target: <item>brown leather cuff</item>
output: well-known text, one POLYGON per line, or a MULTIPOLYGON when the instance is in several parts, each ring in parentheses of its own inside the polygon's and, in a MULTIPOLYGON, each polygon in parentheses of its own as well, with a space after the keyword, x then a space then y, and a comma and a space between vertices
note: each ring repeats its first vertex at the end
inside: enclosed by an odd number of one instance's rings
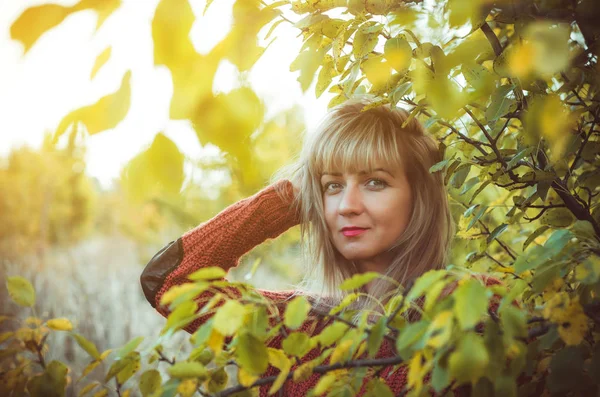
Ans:
POLYGON ((164 247, 157 253, 153 257, 147 264, 140 277, 141 286, 145 296, 154 309, 157 305, 156 296, 160 289, 163 285, 167 277, 181 262, 183 258, 183 246, 182 239, 180 238, 171 242, 164 247))

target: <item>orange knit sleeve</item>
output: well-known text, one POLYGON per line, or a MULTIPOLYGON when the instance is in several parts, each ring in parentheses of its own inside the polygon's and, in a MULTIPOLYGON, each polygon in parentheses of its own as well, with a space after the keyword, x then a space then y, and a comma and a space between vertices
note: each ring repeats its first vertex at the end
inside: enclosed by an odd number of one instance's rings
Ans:
MULTIPOLYGON (((214 217, 191 230, 175 241, 170 243, 155 255, 147 265, 141 276, 141 283, 146 297, 153 307, 166 318, 170 312, 168 307, 160 305, 161 296, 173 286, 189 282, 188 276, 203 267, 219 266, 225 270, 237 266, 241 257, 253 248, 269 238, 274 238, 300 222, 297 212, 292 208, 294 194, 291 182, 287 180, 280 180, 249 197, 232 204, 214 217), (281 198, 275 188, 281 188, 285 197, 281 198)), ((256 290, 268 298, 281 298, 294 291, 272 291, 256 290)), ((208 314, 196 320, 183 329, 192 333, 209 318, 208 314)), ((211 299, 214 294, 208 290, 196 298, 200 306, 198 310, 211 299)))

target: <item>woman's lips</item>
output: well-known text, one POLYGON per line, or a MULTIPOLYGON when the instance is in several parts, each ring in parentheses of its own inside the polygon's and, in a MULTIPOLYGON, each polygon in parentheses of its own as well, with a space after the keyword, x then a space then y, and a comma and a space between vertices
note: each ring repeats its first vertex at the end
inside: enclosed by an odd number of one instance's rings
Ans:
POLYGON ((349 229, 347 230, 343 230, 342 233, 344 236, 349 237, 357 236, 363 233, 369 229, 349 229))

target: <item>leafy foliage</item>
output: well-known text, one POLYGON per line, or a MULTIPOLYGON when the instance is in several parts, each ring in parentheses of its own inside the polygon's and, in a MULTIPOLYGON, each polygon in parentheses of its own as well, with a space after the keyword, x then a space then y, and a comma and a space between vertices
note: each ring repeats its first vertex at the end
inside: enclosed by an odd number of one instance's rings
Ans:
MULTIPOLYGON (((598 50, 600 7, 592 0, 565 1, 495 2, 452 0, 444 2, 398 1, 286 0, 269 4, 253 0, 236 0, 233 10, 234 25, 227 36, 206 55, 197 54, 188 36, 195 18, 188 0, 160 0, 153 19, 154 63, 169 68, 173 82, 170 118, 190 120, 201 143, 219 146, 243 193, 254 192, 266 179, 255 165, 257 147, 268 153, 260 136, 274 126, 262 122, 266 112, 260 98, 247 86, 214 96, 211 86, 220 61, 228 59, 241 71, 248 71, 264 51, 257 39, 268 25, 270 35, 280 23, 291 23, 303 36, 303 46, 289 70, 297 73, 302 91, 314 86, 315 96, 331 95, 330 107, 360 93, 373 94, 383 104, 406 107, 441 141, 444 159, 429 170, 443 173, 452 201, 453 215, 458 225, 452 260, 461 268, 498 275, 504 283, 485 288, 472 278, 447 271, 430 272, 385 305, 384 318, 370 323, 367 314, 355 325, 349 304, 361 295, 355 292, 328 313, 314 313, 301 298, 282 313, 253 317, 257 307, 265 307, 244 283, 233 284, 244 292, 241 303, 221 294, 203 308, 217 313, 191 336, 197 352, 181 361, 167 358, 157 344, 146 352, 147 360, 169 363, 171 379, 164 382, 154 368, 143 373, 140 387, 144 395, 192 395, 197 388, 208 394, 253 393, 259 384, 271 383, 269 393, 275 393, 288 382, 299 382, 320 373, 312 395, 345 391, 356 395, 370 367, 398 368, 408 363, 408 394, 417 396, 429 393, 424 378, 431 373, 431 385, 437 392, 467 383, 475 394, 530 395, 573 393, 597 394, 598 340, 600 277, 600 210, 598 205, 600 168, 598 50), (320 333, 313 336, 298 330, 298 325, 313 316, 333 321, 320 333), (396 355, 387 359, 370 359, 384 340, 392 344, 396 355), (238 385, 227 389, 223 368, 235 361, 238 385), (271 337, 290 331, 280 349, 267 346, 271 337), (320 355, 298 366, 290 364, 316 347, 320 355), (422 305, 417 320, 409 321, 406 314, 419 301, 422 305), (264 376, 270 366, 280 371, 274 375, 264 376)), ((69 329, 64 321, 53 320, 48 327, 24 328, 0 338, 16 356, 4 374, 8 389, 40 394, 48 384, 58 396, 65 392, 64 369, 59 363, 44 364, 42 352, 47 330, 69 329), (44 372, 33 375, 25 351, 35 354, 44 372)), ((58 25, 70 12, 91 8, 99 12, 100 24, 120 3, 83 1, 70 8, 45 4, 25 11, 12 26, 11 34, 29 49, 44 31, 58 25), (39 17, 41 22, 31 31, 26 22, 39 17)), ((176 178, 168 180, 152 167, 141 166, 153 156, 152 148, 132 160, 122 179, 139 200, 154 194, 134 184, 152 180, 176 194, 182 186, 183 162, 176 147, 158 135, 159 148, 176 178)), ((112 128, 126 115, 129 106, 128 71, 118 92, 66 116, 56 135, 64 133, 71 123, 82 122, 91 134, 112 128)), ((192 298, 210 285, 225 286, 231 283, 200 276, 185 287, 167 295, 171 310, 163 334, 179 331, 197 318, 198 303, 192 298)), ((110 369, 106 380, 116 377, 119 390, 140 367, 140 353, 130 345, 110 369)), ((370 395, 391 395, 379 373, 367 383, 370 395)), ((371 280, 368 275, 345 281, 347 290, 357 289, 371 280)), ((96 361, 105 359, 79 335, 77 341, 96 361)), ((13 282, 11 296, 20 296, 13 282)))

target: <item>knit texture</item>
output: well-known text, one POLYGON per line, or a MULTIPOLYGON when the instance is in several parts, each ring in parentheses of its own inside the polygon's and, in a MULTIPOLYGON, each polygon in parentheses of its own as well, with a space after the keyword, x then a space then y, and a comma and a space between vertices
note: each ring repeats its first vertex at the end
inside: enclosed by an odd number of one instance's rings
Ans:
MULTIPOLYGON (((166 278, 155 299, 157 311, 165 317, 169 316, 169 308, 160 305, 161 296, 173 286, 189 282, 187 276, 203 267, 218 266, 226 270, 238 265, 240 258, 253 248, 269 238, 275 238, 293 226, 299 224, 299 217, 291 208, 293 196, 293 186, 289 180, 281 180, 228 207, 208 221, 201 224, 183 235, 183 260, 166 278), (281 199, 274 189, 278 186, 282 187, 286 193, 286 199, 281 199)), ((402 366, 394 372, 392 367, 385 368, 379 375, 397 396, 407 382, 407 366, 402 366)), ((288 300, 295 295, 293 290, 283 291, 271 291, 260 289, 254 290, 268 300, 279 314, 283 315, 288 300)), ((297 383, 290 380, 284 384, 283 396, 306 396, 309 389, 315 386, 321 374, 314 374, 305 381, 297 383)), ((310 314, 305 323, 297 330, 313 336, 319 333, 332 321, 310 314)), ((385 338, 375 358, 383 358, 395 356, 395 347, 385 338)), ((211 310, 185 327, 186 332, 192 333, 213 315, 215 310, 211 310)), ((292 367, 292 371, 301 364, 319 356, 322 351, 316 346, 292 367)), ((199 311, 214 296, 214 292, 206 291, 196 299, 199 304, 199 311)), ((280 333, 266 341, 267 347, 280 348, 284 337, 280 333)), ((233 288, 216 288, 221 292, 235 298, 241 297, 241 293, 233 288)), ((263 377, 275 375, 280 371, 270 365, 263 377)), ((260 396, 267 396, 270 385, 260 386, 260 396)), ((491 278, 484 278, 486 285, 498 284, 498 280, 491 278)), ((469 395, 464 387, 459 390, 454 391, 455 395, 469 395)), ((498 303, 497 299, 493 299, 489 309, 496 311, 498 303)), ((367 376, 358 395, 363 396, 368 378, 367 376)), ((270 325, 275 325, 276 316, 272 316, 270 325)), ((328 357, 321 365, 330 363, 328 357)))

